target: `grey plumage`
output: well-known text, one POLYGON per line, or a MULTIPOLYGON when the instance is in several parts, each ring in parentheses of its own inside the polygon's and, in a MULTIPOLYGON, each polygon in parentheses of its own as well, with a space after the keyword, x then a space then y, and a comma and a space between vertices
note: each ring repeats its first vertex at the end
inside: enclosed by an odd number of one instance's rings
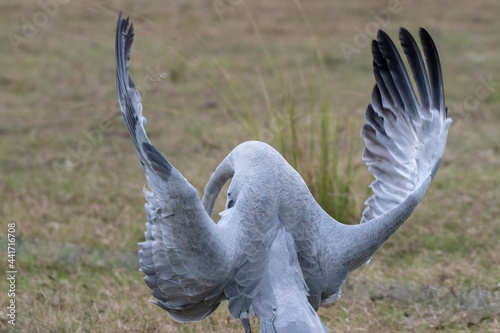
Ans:
POLYGON ((417 97, 398 51, 388 36, 380 30, 372 46, 376 84, 365 116, 367 123, 360 132, 366 143, 363 159, 376 179, 371 185, 374 194, 366 202, 366 206, 360 225, 345 225, 334 220, 315 201, 301 177, 273 148, 261 142, 250 141, 237 146, 221 163, 209 180, 201 202, 195 190, 187 181, 150 142, 144 129, 146 121, 142 114, 141 99, 128 72, 128 62, 134 35, 133 26, 119 15, 116 34, 117 84, 118 98, 123 117, 144 170, 150 190, 145 189, 147 221, 144 241, 139 252, 141 269, 158 305, 169 313, 173 319, 181 322, 201 320, 212 313, 222 301, 228 300, 231 315, 243 321, 245 331, 249 332, 248 311, 259 317, 261 332, 327 332, 315 310, 341 296, 341 286, 351 271, 370 260, 373 255, 409 216, 422 198, 437 169, 445 147, 450 120, 447 116, 440 63, 435 45, 427 32, 421 28, 420 34, 428 70, 417 45, 408 31, 401 29, 399 36, 418 91, 417 97), (219 223, 215 224, 211 218, 216 199, 224 184, 231 178, 225 210, 219 223))

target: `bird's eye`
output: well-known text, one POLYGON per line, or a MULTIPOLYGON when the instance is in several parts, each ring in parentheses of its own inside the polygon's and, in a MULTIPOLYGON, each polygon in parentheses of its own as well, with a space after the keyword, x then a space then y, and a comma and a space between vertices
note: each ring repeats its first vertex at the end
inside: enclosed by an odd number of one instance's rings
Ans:
POLYGON ((232 208, 234 206, 235 202, 235 200, 231 199, 228 203, 228 208, 232 208))

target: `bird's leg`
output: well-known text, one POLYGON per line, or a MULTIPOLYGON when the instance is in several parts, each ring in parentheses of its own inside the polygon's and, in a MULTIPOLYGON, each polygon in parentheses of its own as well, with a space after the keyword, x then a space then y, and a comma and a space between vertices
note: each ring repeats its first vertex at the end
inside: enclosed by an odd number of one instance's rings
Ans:
POLYGON ((245 333, 252 333, 250 324, 249 319, 249 317, 248 312, 242 312, 239 317, 244 327, 245 331, 245 333))

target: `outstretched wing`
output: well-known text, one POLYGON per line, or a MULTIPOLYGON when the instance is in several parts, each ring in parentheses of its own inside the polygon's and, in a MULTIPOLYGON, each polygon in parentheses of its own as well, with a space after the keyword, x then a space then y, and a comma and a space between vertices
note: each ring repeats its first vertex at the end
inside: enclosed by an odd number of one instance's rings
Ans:
POLYGON ((229 251, 224 244, 224 231, 212 221, 200 201, 197 192, 186 180, 150 142, 144 129, 145 119, 142 115, 142 107, 140 95, 128 73, 128 62, 134 35, 133 25, 127 30, 130 20, 122 18, 120 12, 116 33, 117 87, 119 103, 123 117, 146 175, 147 182, 151 190, 143 189, 147 200, 145 207, 148 219, 145 242, 140 243, 140 259, 141 271, 146 274, 145 281, 152 290, 152 295, 159 300, 155 303, 167 311, 176 321, 190 321, 202 319, 214 311, 224 298, 223 285, 227 280, 233 264, 233 251, 229 251))
MULTIPOLYGON (((420 34, 427 67, 413 37, 402 27, 399 37, 408 61, 418 93, 418 99, 403 62, 394 44, 382 30, 378 32, 377 40, 372 42, 373 65, 376 82, 372 96, 372 103, 368 106, 365 116, 367 123, 360 132, 366 143, 363 158, 376 180, 370 185, 374 194, 367 200, 361 223, 357 225, 342 225, 323 212, 319 217, 309 217, 309 224, 317 229, 303 235, 304 242, 297 242, 299 256, 306 281, 310 290, 309 300, 315 309, 340 297, 340 288, 350 272, 369 260, 384 243, 404 222, 412 213, 422 198, 437 170, 445 147, 448 129, 451 123, 447 115, 440 62, 435 45, 427 32, 421 28, 420 34)), ((309 203, 306 207, 314 207, 309 203)))
POLYGON ((421 54, 415 41, 408 31, 401 27, 399 38, 411 69, 419 97, 417 98, 401 58, 393 42, 383 31, 379 31, 377 41, 372 42, 373 64, 376 83, 372 95, 372 103, 368 106, 365 116, 367 123, 363 128, 361 134, 365 141, 366 147, 363 153, 363 158, 375 180, 371 185, 374 195, 365 202, 367 206, 363 213, 362 223, 381 216, 402 203, 410 194, 421 186, 429 176, 433 177, 439 165, 445 147, 447 134, 451 119, 447 118, 441 67, 436 47, 428 33, 424 29, 420 30, 421 41, 427 64, 427 72, 421 54))

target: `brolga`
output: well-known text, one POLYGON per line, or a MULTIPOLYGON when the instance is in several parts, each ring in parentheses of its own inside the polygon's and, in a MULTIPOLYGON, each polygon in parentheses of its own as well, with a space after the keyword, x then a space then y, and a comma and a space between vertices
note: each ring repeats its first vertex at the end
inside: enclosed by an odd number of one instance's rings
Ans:
POLYGON ((371 184, 373 195, 366 201, 360 224, 348 225, 338 222, 324 211, 314 199, 299 173, 272 147, 262 142, 252 141, 242 143, 232 150, 216 169, 207 184, 201 201, 195 189, 150 142, 146 133, 141 98, 128 72, 131 48, 134 38, 133 25, 119 14, 116 35, 117 92, 122 115, 145 174, 149 190, 144 188, 147 218, 145 241, 139 244, 140 266, 157 305, 168 312, 173 319, 180 322, 198 321, 207 317, 224 301, 228 300, 228 309, 233 317, 241 320, 246 333, 251 332, 249 313, 259 318, 261 332, 328 332, 315 310, 340 298, 341 287, 351 272, 368 261, 412 213, 422 198, 437 170, 442 157, 451 120, 447 115, 440 62, 434 42, 426 30, 420 29, 422 54, 415 40, 407 30, 401 28, 399 38, 413 77, 413 84, 397 49, 386 33, 380 30, 372 45, 375 85, 365 115, 366 122, 360 133, 366 144, 362 157, 375 179, 371 184), (218 224, 211 219, 216 199, 223 186, 230 180, 225 207, 218 224))

